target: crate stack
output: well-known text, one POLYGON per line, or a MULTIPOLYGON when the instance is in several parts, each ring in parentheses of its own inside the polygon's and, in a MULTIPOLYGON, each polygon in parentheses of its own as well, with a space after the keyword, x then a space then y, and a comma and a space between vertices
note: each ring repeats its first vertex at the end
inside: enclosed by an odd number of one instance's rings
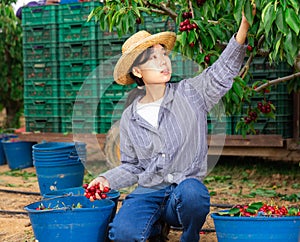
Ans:
POLYGON ((127 37, 119 38, 116 32, 109 33, 101 31, 98 23, 91 21, 87 22, 88 16, 92 10, 102 3, 96 2, 77 3, 34 7, 24 7, 22 13, 23 17, 22 21, 24 38, 24 81, 25 85, 24 100, 24 111, 27 131, 54 132, 64 133, 69 132, 91 133, 89 132, 103 133, 107 131, 115 120, 120 119, 124 106, 125 96, 134 86, 120 86, 114 82, 112 73, 115 63, 121 52, 121 47, 127 37))
POLYGON ((34 131, 38 130, 46 132, 60 132, 59 107, 59 76, 57 58, 57 24, 56 20, 57 14, 57 6, 52 5, 50 6, 42 6, 31 8, 23 8, 22 12, 23 30, 23 43, 24 65, 24 113, 26 120, 26 131, 34 131))
MULTIPOLYGON (((271 87, 270 93, 265 93, 265 97, 266 101, 270 101, 276 108, 275 112, 276 116, 276 119, 268 118, 260 119, 255 123, 254 127, 258 132, 258 134, 278 134, 285 138, 289 138, 292 137, 293 127, 293 100, 292 95, 288 95, 287 84, 288 83, 284 82, 271 87)), ((252 76, 252 83, 259 80, 272 80, 289 75, 293 73, 293 69, 289 67, 287 63, 283 62, 275 63, 270 63, 267 57, 256 57, 251 64, 250 69, 252 76)), ((257 107, 257 103, 262 101, 262 97, 258 95, 251 98, 251 106, 257 107)), ((243 117, 239 116, 234 116, 236 117, 232 117, 232 126, 233 134, 241 134, 239 133, 235 133, 235 129, 236 123, 243 117)), ((244 106, 245 112, 248 107, 244 106)))

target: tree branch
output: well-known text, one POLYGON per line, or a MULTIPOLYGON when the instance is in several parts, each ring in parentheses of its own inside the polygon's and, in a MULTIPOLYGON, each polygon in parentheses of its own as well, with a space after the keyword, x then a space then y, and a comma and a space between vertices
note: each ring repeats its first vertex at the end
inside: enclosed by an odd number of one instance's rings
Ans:
MULTIPOLYGON (((244 78, 248 71, 250 67, 250 65, 254 57, 254 56, 253 52, 252 52, 249 57, 246 63, 242 69, 240 70, 239 75, 242 78, 244 78)), ((265 38, 265 37, 266 36, 262 35, 259 40, 257 45, 257 49, 259 49, 263 42, 265 38)))
POLYGON ((258 92, 270 86, 283 82, 291 80, 295 78, 300 77, 300 72, 296 72, 298 73, 295 73, 291 75, 275 79, 276 80, 272 80, 268 81, 260 86, 254 89, 257 93, 258 92))
POLYGON ((155 4, 145 0, 143 2, 145 6, 150 6, 154 8, 150 8, 150 11, 153 12, 161 14, 170 16, 175 22, 177 17, 177 14, 174 12, 163 3, 160 3, 160 5, 155 4))

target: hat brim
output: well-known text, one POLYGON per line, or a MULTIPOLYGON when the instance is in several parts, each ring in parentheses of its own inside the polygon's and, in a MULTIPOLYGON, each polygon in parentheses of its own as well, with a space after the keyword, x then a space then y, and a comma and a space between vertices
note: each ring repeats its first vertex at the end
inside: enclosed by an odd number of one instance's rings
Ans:
POLYGON ((175 45, 176 37, 176 33, 167 31, 151 35, 139 41, 133 45, 124 53, 122 55, 116 64, 114 71, 114 80, 119 84, 124 85, 128 85, 136 82, 130 77, 129 73, 130 69, 133 64, 135 60, 143 51, 152 46, 156 44, 160 44, 164 45, 167 51, 171 51, 175 45))

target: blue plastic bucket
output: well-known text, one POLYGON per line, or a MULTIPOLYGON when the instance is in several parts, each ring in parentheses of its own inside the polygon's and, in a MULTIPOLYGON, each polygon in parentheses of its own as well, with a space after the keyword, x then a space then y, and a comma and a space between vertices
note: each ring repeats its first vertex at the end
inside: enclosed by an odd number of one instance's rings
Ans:
MULTIPOLYGON (((74 187, 72 188, 62 189, 60 190, 52 191, 48 193, 43 195, 43 198, 50 198, 62 196, 83 196, 84 194, 84 188, 82 187, 74 187)), ((120 192, 116 190, 109 190, 111 191, 107 193, 107 199, 108 199, 112 200, 115 204, 115 207, 113 211, 113 217, 116 212, 118 204, 118 201, 120 196, 120 192)))
POLYGON ((86 198, 82 196, 69 196, 67 197, 58 197, 50 199, 47 199, 27 205, 24 209, 28 212, 30 220, 36 240, 40 242, 66 241, 67 242, 105 242, 109 223, 114 206, 114 202, 108 199, 91 202, 86 198), (42 210, 36 210, 41 204, 48 209, 42 210), (82 205, 82 208, 72 208, 78 204, 82 205))
POLYGON ((12 134, 1 134, 0 137, 0 165, 3 165, 7 163, 6 156, 5 158, 5 153, 3 148, 2 141, 8 140, 10 138, 16 138, 19 136, 12 134))
POLYGON ((83 182, 84 174, 84 165, 80 162, 67 162, 63 161, 61 162, 36 162, 34 163, 36 170, 37 177, 41 195, 46 194, 54 190, 58 190, 67 188, 76 187, 82 186, 83 182))
POLYGON ((32 147, 35 143, 36 142, 18 141, 11 142, 8 140, 2 140, 1 142, 3 146, 3 148, 8 165, 10 169, 21 169, 31 167, 33 166, 32 151, 32 147))
POLYGON ((265 217, 261 216, 257 217, 241 217, 221 216, 216 213, 210 214, 214 221, 218 242, 230 242, 234 241, 239 242, 266 242, 264 241, 281 242, 285 241, 292 242, 299 242, 300 236, 300 216, 272 217, 265 217))

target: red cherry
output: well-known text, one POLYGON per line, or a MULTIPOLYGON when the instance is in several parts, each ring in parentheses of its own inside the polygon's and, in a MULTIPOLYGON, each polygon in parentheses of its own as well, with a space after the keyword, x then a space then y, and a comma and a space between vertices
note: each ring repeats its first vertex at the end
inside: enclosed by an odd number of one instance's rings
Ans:
POLYGON ((207 57, 206 55, 204 59, 206 63, 209 63, 210 60, 210 56, 208 54, 207 57))
POLYGON ((105 186, 103 189, 104 194, 105 193, 109 192, 110 188, 109 190, 109 187, 105 186))
POLYGON ((252 52, 253 51, 253 47, 250 45, 248 45, 247 48, 249 52, 252 52))
POLYGON ((193 48, 195 45, 193 42, 188 45, 193 48))

